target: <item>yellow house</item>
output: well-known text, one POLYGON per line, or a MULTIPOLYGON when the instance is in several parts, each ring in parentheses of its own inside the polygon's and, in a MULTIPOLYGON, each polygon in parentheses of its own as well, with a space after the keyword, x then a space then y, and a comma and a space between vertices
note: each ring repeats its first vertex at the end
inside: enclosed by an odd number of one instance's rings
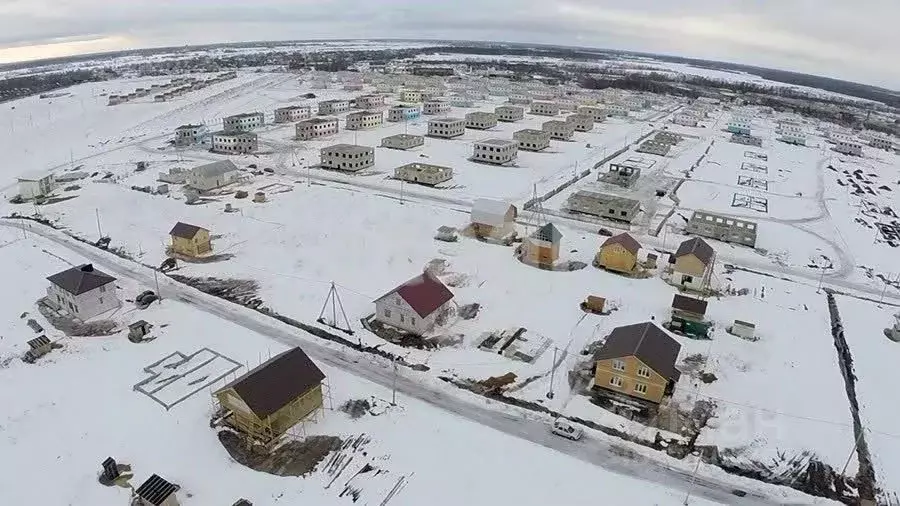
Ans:
POLYGON ((179 222, 170 230, 172 252, 191 257, 197 257, 212 251, 209 230, 193 225, 179 222))
POLYGON ((674 264, 672 268, 672 281, 675 285, 692 290, 703 291, 709 287, 715 261, 715 250, 701 238, 695 237, 681 243, 675 254, 669 261, 674 264))
POLYGON ((325 376, 300 347, 279 354, 223 387, 214 393, 224 413, 224 422, 245 434, 264 443, 270 443, 301 421, 323 408, 322 383, 325 376))
POLYGON ((594 382, 592 387, 595 397, 602 401, 614 401, 619 405, 626 405, 630 407, 630 412, 645 416, 652 415, 665 397, 671 394, 680 376, 680 372, 675 366, 681 346, 676 340, 652 322, 647 322, 615 328, 596 355, 594 382))
POLYGON ((527 263, 544 267, 550 267, 558 260, 560 243, 562 236, 561 232, 551 223, 547 223, 524 240, 523 245, 523 260, 527 263))
POLYGON ((637 265, 639 251, 641 246, 633 237, 626 233, 622 233, 613 237, 608 238, 603 244, 595 258, 595 262, 598 267, 614 271, 626 273, 630 273, 634 271, 637 265))

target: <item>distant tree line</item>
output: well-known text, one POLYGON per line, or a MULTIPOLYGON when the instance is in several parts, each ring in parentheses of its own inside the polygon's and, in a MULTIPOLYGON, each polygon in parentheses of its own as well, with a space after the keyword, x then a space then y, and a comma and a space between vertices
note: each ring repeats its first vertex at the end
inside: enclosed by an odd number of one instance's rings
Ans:
POLYGON ((47 92, 83 83, 102 81, 115 77, 115 73, 107 70, 75 70, 71 71, 11 77, 0 80, 0 102, 10 101, 23 97, 47 92))

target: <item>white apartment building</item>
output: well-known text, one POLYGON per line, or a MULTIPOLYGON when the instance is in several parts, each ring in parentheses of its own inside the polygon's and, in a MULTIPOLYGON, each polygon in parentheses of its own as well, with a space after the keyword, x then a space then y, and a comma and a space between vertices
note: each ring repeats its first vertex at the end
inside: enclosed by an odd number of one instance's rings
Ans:
POLYGON ((323 116, 332 115, 348 111, 350 107, 349 100, 332 99, 319 102, 318 107, 318 115, 323 116))
POLYGON ((177 127, 175 131, 175 145, 179 147, 201 144, 207 141, 209 136, 209 129, 205 125, 199 124, 195 125, 189 124, 177 127))
POLYGON ((397 105, 392 107, 388 110, 387 121, 392 122, 398 122, 411 121, 419 118, 421 114, 421 110, 418 106, 404 105, 397 105))
POLYGON ((531 92, 531 95, 535 101, 553 101, 557 96, 556 92, 545 90, 536 90, 531 92))
POLYGON ((382 139, 381 146, 386 148, 402 150, 407 150, 424 145, 424 137, 419 135, 405 134, 397 134, 386 137, 382 139))
POLYGON ((427 135, 432 137, 449 138, 459 137, 465 133, 466 124, 465 120, 458 118, 436 118, 428 121, 428 126, 427 135))
POLYGON ((628 117, 630 113, 628 108, 624 105, 620 103, 609 103, 605 105, 608 116, 617 117, 628 117))
POLYGON ((486 139, 488 140, 476 141, 474 144, 472 161, 502 165, 511 163, 517 158, 518 142, 504 139, 486 139))
POLYGON ((463 95, 454 95, 449 98, 450 104, 454 107, 467 108, 471 108, 475 106, 475 100, 471 97, 463 95))
POLYGON ((274 122, 277 123, 295 122, 312 117, 312 112, 311 107, 307 105, 295 105, 275 109, 274 116, 274 122))
POLYGON ((515 105, 530 105, 532 101, 531 97, 527 95, 519 93, 509 95, 508 100, 509 103, 515 105))
POLYGON ((472 112, 465 115, 465 127, 468 128, 484 130, 497 126, 497 114, 481 111, 475 111, 477 112, 472 112))
POLYGON ((375 161, 375 151, 372 147, 346 144, 339 144, 320 149, 321 166, 324 168, 354 172, 373 166, 375 161))
POLYGON ((562 140, 567 141, 572 140, 575 130, 575 125, 566 121, 552 120, 543 123, 542 128, 543 131, 549 133, 551 139, 562 140))
POLYGON ((346 116, 346 130, 362 130, 374 128, 381 126, 383 122, 383 114, 380 112, 366 110, 351 113, 346 116))
POLYGON ((604 107, 596 106, 580 106, 577 110, 579 114, 584 114, 590 116, 595 123, 602 122, 606 120, 607 116, 607 111, 604 107))
POLYGON ((257 134, 250 132, 217 132, 212 135, 211 142, 211 150, 215 152, 229 154, 235 154, 252 153, 258 151, 258 139, 257 134))
POLYGON ((872 138, 869 143, 870 146, 874 148, 879 149, 890 151, 893 149, 893 140, 889 137, 882 134, 875 134, 872 138))
POLYGON ((385 99, 384 95, 376 94, 371 94, 369 95, 363 95, 356 98, 356 106, 357 108, 366 110, 379 108, 385 106, 385 99))
POLYGON ((307 140, 336 134, 339 129, 339 123, 337 118, 331 117, 325 118, 314 118, 298 122, 295 127, 295 135, 297 140, 307 140))
POLYGON ((541 130, 531 129, 524 129, 515 132, 513 135, 513 139, 518 143, 518 147, 520 150, 531 151, 542 151, 550 146, 550 133, 541 130))
POLYGON ((536 101, 531 103, 530 112, 531 114, 547 116, 555 116, 560 114, 560 105, 554 102, 536 101))
POLYGON ((507 122, 515 122, 524 119, 524 108, 522 107, 511 105, 502 105, 495 108, 495 113, 497 117, 498 121, 507 122))
POLYGON ((223 118, 223 130, 226 132, 247 132, 265 125, 265 121, 263 112, 254 112, 252 113, 246 113, 230 116, 223 118))
POLYGON ((727 132, 736 133, 744 135, 752 135, 752 123, 750 118, 742 115, 736 115, 731 118, 727 124, 727 132))
POLYGON ((838 140, 834 148, 835 151, 843 154, 855 156, 862 156, 863 152, 863 145, 861 141, 854 139, 838 140))
POLYGON ((683 112, 679 112, 673 116, 672 122, 678 125, 690 127, 697 127, 699 123, 698 117, 694 115, 683 112))
POLYGON ((412 103, 422 102, 422 90, 401 90, 399 97, 401 102, 412 103))
POLYGON ((451 107, 449 103, 442 101, 428 101, 424 102, 423 107, 422 114, 427 115, 444 115, 450 112, 451 107))
POLYGON ((795 123, 785 123, 781 125, 781 135, 780 140, 787 143, 798 145, 806 145, 807 135, 802 125, 795 123))
POLYGON ((593 130, 594 122, 591 116, 584 114, 573 114, 566 117, 566 122, 570 123, 574 125, 576 131, 587 132, 593 130))

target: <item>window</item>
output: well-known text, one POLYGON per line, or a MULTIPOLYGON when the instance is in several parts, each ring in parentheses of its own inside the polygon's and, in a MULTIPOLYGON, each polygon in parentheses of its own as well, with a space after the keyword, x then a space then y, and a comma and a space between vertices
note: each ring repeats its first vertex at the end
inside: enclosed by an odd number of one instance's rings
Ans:
POLYGON ((391 310, 387 308, 386 307, 383 311, 383 313, 384 317, 389 318, 391 318, 391 310))
POLYGON ((416 325, 416 319, 413 317, 411 317, 410 320, 410 324, 412 325, 416 325))
POLYGON ((651 374, 649 368, 645 367, 646 366, 643 366, 639 367, 636 373, 638 376, 646 378, 650 378, 651 374))
POLYGON ((622 387, 623 382, 621 377, 619 376, 612 376, 610 379, 609 383, 611 386, 618 387, 622 387))
POLYGON ((634 391, 641 394, 646 394, 647 392, 647 385, 642 383, 636 383, 634 387, 634 391))
POLYGON ((404 316, 402 313, 399 315, 399 319, 402 324, 405 320, 404 316))
POLYGON ((614 360, 612 366, 614 370, 621 371, 625 371, 626 367, 624 361, 620 360, 614 360))

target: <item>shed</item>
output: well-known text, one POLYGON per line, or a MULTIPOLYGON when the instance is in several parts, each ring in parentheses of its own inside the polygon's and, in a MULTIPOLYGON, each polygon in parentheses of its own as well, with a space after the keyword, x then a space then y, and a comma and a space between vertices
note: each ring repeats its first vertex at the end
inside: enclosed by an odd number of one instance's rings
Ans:
POLYGON ((673 313, 685 318, 700 321, 704 320, 708 304, 707 301, 691 297, 684 296, 680 294, 675 294, 671 306, 673 313))
POLYGON ((127 326, 129 327, 128 339, 133 342, 140 342, 149 332, 152 327, 153 326, 144 320, 139 320, 127 326))
POLYGON ((596 314, 600 314, 604 312, 605 308, 606 298, 590 295, 588 295, 585 301, 582 302, 581 306, 583 310, 596 314))
POLYGON ((52 347, 51 341, 44 334, 38 337, 28 341, 27 343, 29 347, 29 352, 34 358, 38 358, 50 352, 52 347))
POLYGON ((144 482, 135 492, 137 499, 135 503, 140 506, 178 506, 179 503, 175 494, 179 487, 167 481, 156 474, 154 474, 144 482))
POLYGON ((505 237, 515 230, 515 226, 514 221, 517 216, 517 208, 508 202, 490 199, 477 199, 473 204, 471 212, 471 221, 475 235, 479 237, 488 237, 499 239, 505 237))
POLYGON ((755 324, 739 320, 736 319, 730 329, 730 333, 742 338, 750 340, 755 340, 755 324))
POLYGON ((48 195, 53 189, 54 183, 53 174, 48 171, 30 171, 22 174, 17 178, 20 196, 25 199, 31 199, 48 195))

